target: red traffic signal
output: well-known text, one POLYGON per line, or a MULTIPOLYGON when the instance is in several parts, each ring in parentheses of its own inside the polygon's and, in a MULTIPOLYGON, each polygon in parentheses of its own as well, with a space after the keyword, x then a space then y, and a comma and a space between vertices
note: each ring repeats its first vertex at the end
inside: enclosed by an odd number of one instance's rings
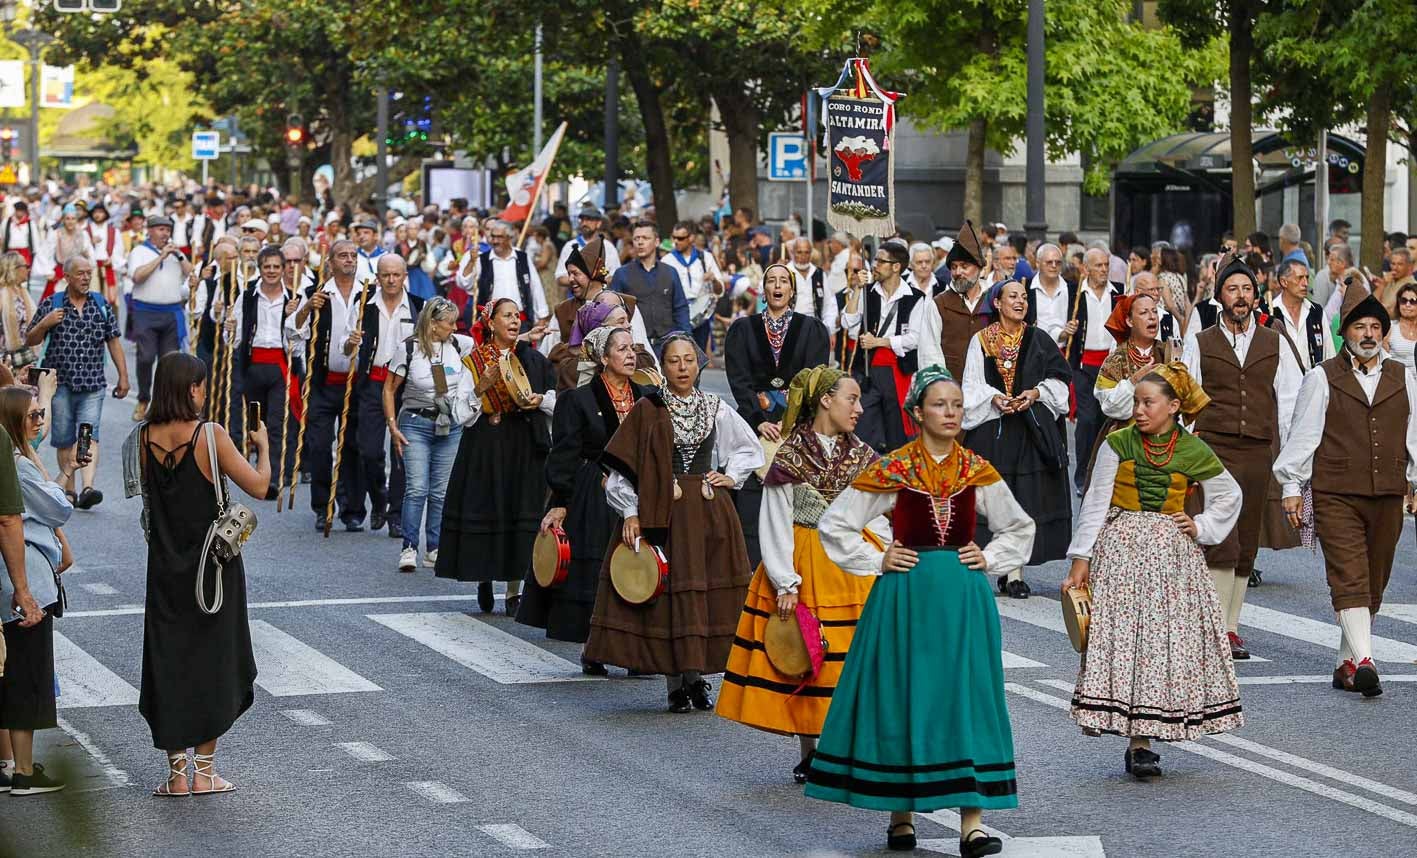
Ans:
POLYGON ((306 140, 306 131, 304 127, 303 118, 300 114, 293 113, 288 115, 284 137, 286 144, 293 147, 305 145, 306 140))
POLYGON ((16 132, 14 128, 8 127, 0 127, 0 141, 7 144, 13 142, 16 138, 16 132))

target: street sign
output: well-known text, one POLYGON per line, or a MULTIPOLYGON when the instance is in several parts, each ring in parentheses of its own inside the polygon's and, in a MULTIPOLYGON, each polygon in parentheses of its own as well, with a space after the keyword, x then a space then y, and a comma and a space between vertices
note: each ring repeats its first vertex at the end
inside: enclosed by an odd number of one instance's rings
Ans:
POLYGON ((807 175, 806 142, 803 134, 795 132, 774 132, 769 134, 769 168, 767 178, 771 181, 805 181, 807 175))
POLYGON ((216 131, 195 131, 192 136, 192 157, 196 160, 217 160, 220 156, 220 133, 216 131))
POLYGON ((6 162, 0 169, 0 184, 14 184, 18 183, 18 176, 14 165, 6 162))

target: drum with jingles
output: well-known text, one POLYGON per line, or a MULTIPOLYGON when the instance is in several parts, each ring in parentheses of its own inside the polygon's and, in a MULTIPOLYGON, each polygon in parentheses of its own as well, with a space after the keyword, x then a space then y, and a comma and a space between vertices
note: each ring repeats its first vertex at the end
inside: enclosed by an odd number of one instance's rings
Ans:
POLYGON ((532 561, 533 577, 542 588, 550 588, 558 586, 564 583, 568 576, 571 554, 570 543, 564 530, 557 525, 539 532, 533 546, 532 561))
POLYGON ((636 384, 642 387, 658 389, 663 386, 663 377, 657 370, 651 367, 644 367, 635 370, 631 375, 631 381, 636 384))
POLYGON ((1080 588, 1070 588, 1064 591, 1061 601, 1064 622, 1071 644, 1078 653, 1086 652, 1091 615, 1092 601, 1089 587, 1084 586, 1080 588))
POLYGON ((667 590, 669 571, 667 559, 660 548, 637 538, 633 548, 622 541, 618 544, 610 558, 610 574, 612 586, 619 597, 631 605, 646 605, 652 603, 667 590))
POLYGON ((500 359, 501 380, 509 396, 516 405, 522 409, 530 409, 536 407, 533 397, 537 395, 533 389, 524 368, 514 352, 509 350, 500 359))
POLYGON ((784 619, 775 612, 766 622, 763 634, 763 644, 766 657, 775 671, 794 680, 808 678, 814 670, 803 629, 795 615, 784 619))

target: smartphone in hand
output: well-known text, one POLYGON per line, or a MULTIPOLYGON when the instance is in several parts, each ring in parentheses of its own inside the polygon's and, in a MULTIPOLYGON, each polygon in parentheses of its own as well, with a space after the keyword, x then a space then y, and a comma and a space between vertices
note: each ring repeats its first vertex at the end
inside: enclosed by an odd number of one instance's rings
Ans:
POLYGON ((261 406, 259 402, 253 401, 247 402, 246 427, 249 429, 254 429, 260 425, 261 415, 261 406))
POLYGON ((92 460, 91 445, 92 447, 93 427, 91 423, 80 423, 78 429, 78 437, 76 447, 76 462, 81 466, 87 466, 92 460))

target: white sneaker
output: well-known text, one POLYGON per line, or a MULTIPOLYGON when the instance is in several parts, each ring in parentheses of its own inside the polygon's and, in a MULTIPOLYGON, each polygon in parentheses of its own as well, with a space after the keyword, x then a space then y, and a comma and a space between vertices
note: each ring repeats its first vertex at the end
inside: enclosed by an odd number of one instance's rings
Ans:
POLYGON ((402 549, 399 560, 399 571, 405 573, 414 571, 417 565, 417 549, 410 547, 402 549))
POLYGON ((434 548, 426 552, 423 564, 426 568, 435 568, 438 557, 438 549, 434 548))

